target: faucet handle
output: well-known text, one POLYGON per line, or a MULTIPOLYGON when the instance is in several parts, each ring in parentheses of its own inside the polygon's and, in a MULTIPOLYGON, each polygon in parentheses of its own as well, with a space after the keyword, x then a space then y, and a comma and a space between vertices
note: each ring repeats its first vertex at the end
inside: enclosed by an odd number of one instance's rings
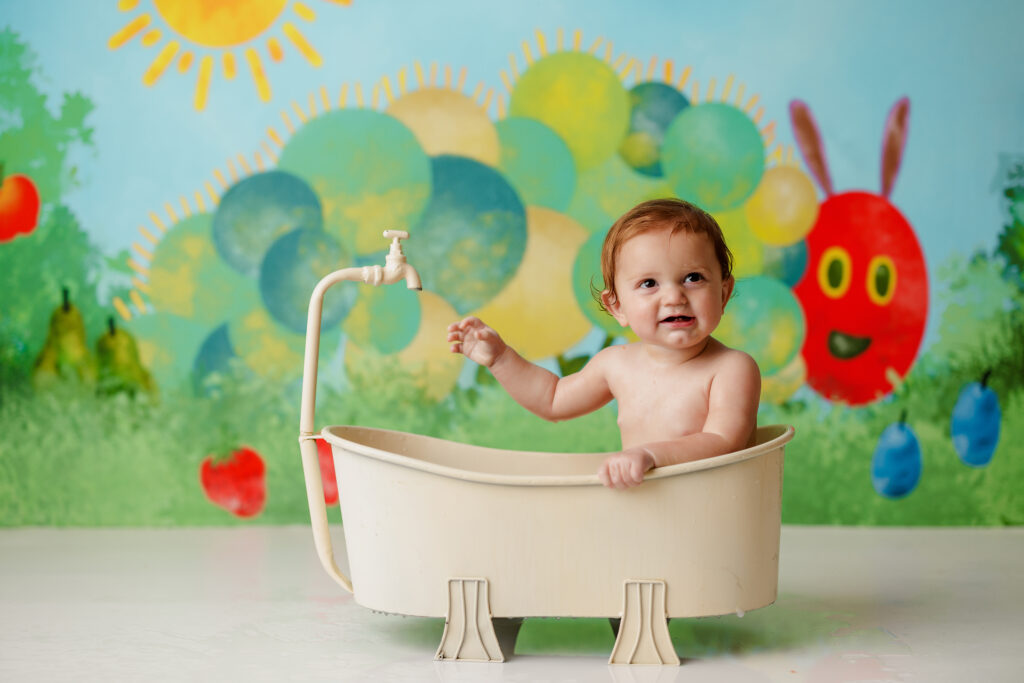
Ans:
POLYGON ((385 230, 383 233, 384 238, 389 239, 397 240, 409 238, 409 233, 405 231, 395 230, 385 230))

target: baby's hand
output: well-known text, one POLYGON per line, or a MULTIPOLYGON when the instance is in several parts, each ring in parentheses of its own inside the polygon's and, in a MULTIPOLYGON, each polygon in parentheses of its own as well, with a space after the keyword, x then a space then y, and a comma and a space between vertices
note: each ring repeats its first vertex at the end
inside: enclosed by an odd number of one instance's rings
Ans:
POLYGON ((491 367, 506 349, 506 345, 498 334, 476 317, 468 317, 461 321, 448 326, 447 341, 452 343, 450 352, 461 353, 475 362, 486 367, 491 367))
POLYGON ((605 459, 598 471, 599 480, 608 488, 624 489, 641 484, 644 479, 644 473, 655 466, 654 458, 649 450, 641 448, 632 448, 612 455, 605 459))

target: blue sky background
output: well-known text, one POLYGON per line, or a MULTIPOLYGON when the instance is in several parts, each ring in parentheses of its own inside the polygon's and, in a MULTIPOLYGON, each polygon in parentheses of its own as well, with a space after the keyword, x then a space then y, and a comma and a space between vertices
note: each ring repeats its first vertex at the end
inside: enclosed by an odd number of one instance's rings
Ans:
MULTIPOLYGON (((46 81, 39 84, 57 108, 60 92, 81 91, 97 105, 90 121, 95 130, 95 151, 77 157, 83 185, 66 199, 96 243, 110 255, 130 246, 149 213, 192 194, 231 158, 258 150, 268 126, 281 127, 280 111, 325 85, 333 98, 342 82, 361 82, 365 88, 417 60, 468 68, 467 91, 480 81, 504 93, 500 73, 513 53, 523 69, 522 42, 535 46, 535 29, 545 32, 551 47, 556 29, 582 30, 585 48, 600 35, 645 65, 652 56, 690 66, 702 84, 715 77, 720 86, 730 73, 760 96, 767 120, 777 121, 777 141, 793 144, 786 106, 795 97, 809 103, 822 131, 835 190, 862 189, 878 192, 882 128, 889 109, 904 94, 911 100, 910 135, 892 201, 912 223, 923 246, 935 292, 937 267, 953 253, 992 248, 1003 223, 995 177, 1001 153, 1024 154, 1024 2, 996 0, 971 5, 956 1, 908 2, 733 1, 712 3, 683 1, 529 0, 514 3, 473 0, 354 0, 349 8, 317 0, 304 0, 318 14, 313 24, 293 19, 324 59, 315 70, 282 39, 287 57, 280 65, 264 60, 274 96, 269 104, 259 100, 243 60, 233 83, 216 74, 205 112, 192 108, 196 67, 183 77, 171 66, 154 87, 146 88, 140 79, 158 49, 142 47, 138 38, 116 51, 107 47, 108 38, 142 10, 154 14, 152 0, 127 13, 118 12, 116 0, 0 1, 0 22, 16 30, 37 54, 46 81)), ((263 53, 267 35, 281 35, 280 20, 256 41, 263 53)), ((931 308, 928 337, 934 334, 939 312, 931 308)))

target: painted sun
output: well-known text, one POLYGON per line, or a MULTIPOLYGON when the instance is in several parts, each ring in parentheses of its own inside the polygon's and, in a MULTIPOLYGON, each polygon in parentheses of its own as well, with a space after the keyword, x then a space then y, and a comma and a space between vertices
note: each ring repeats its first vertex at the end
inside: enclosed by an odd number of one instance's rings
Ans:
MULTIPOLYGON (((316 21, 316 12, 308 5, 297 0, 149 0, 150 9, 140 8, 140 0, 118 0, 118 9, 130 17, 127 22, 108 39, 108 47, 114 51, 138 37, 143 47, 156 49, 156 54, 143 73, 142 80, 146 86, 154 86, 172 66, 182 75, 191 74, 195 66, 194 109, 204 111, 218 68, 226 81, 237 77, 240 62, 244 62, 251 76, 257 94, 264 103, 271 99, 272 91, 265 67, 265 59, 280 63, 285 57, 285 44, 289 45, 313 67, 320 67, 323 59, 292 18, 308 23, 316 21)), ((333 4, 348 5, 352 0, 324 0, 333 4)))

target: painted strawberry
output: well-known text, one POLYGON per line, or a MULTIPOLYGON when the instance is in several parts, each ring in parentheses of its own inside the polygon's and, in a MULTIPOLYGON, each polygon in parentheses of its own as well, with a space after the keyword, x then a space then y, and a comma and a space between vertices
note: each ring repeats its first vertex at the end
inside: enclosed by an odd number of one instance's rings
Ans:
POLYGON ((256 517, 262 510, 266 500, 266 482, 264 461, 257 452, 247 447, 242 447, 233 451, 227 459, 215 460, 213 456, 208 456, 202 463, 200 470, 200 478, 203 489, 210 501, 237 516, 243 518, 256 517))
POLYGON ((31 233, 37 225, 40 207, 40 198, 37 190, 32 180, 27 176, 16 174, 5 177, 3 173, 3 165, 0 164, 0 232, 0 242, 9 241, 18 235, 31 233))
POLYGON ((332 453, 332 449, 330 443, 322 439, 316 439, 325 503, 329 505, 337 503, 339 499, 335 468, 332 453))

